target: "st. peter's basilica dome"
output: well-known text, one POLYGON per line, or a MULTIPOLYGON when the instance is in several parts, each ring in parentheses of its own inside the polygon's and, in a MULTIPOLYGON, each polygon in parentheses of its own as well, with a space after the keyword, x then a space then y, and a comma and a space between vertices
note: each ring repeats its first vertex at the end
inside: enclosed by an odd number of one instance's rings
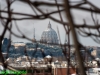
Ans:
POLYGON ((50 22, 49 23, 47 29, 43 31, 41 38, 41 41, 44 42, 49 43, 58 44, 58 39, 56 31, 53 29, 52 28, 50 22))

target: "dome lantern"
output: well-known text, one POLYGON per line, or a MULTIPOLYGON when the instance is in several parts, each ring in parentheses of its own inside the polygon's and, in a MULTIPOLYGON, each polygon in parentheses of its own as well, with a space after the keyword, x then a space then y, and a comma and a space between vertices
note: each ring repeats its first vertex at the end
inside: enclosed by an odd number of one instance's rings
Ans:
POLYGON ((48 28, 51 28, 51 25, 49 20, 48 28))

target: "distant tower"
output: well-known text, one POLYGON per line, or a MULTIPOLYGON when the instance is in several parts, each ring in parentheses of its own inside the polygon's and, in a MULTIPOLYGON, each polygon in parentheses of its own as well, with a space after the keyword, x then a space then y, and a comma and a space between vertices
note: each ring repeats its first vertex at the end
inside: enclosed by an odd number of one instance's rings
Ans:
POLYGON ((67 44, 67 36, 65 32, 65 44, 67 44))
POLYGON ((35 40, 35 27, 34 29, 34 36, 33 36, 35 40))
POLYGON ((36 41, 35 36, 35 29, 34 27, 33 34, 33 41, 36 41))

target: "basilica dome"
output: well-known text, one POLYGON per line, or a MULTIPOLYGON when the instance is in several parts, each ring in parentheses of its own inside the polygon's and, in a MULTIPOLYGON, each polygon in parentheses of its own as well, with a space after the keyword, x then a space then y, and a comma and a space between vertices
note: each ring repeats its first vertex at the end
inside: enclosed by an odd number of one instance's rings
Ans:
POLYGON ((41 38, 41 41, 44 42, 49 43, 58 44, 58 39, 56 31, 53 29, 52 28, 50 22, 49 23, 47 29, 43 31, 41 38))

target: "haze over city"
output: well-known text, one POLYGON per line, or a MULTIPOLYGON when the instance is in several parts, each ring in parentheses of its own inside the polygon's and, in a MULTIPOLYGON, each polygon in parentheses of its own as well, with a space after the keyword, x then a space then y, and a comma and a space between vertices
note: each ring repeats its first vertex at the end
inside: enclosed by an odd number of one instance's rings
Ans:
MULTIPOLYGON (((43 20, 25 20, 17 21, 17 24, 21 31, 28 37, 32 39, 33 37, 33 30, 35 27, 35 35, 37 40, 40 40, 42 33, 47 27, 50 20, 53 29, 57 32, 57 26, 58 26, 60 34, 62 44, 63 42, 64 44, 65 38, 65 33, 64 29, 62 25, 53 21, 50 19, 45 19, 43 20)), ((93 24, 93 22, 91 18, 91 14, 90 13, 76 10, 72 10, 72 13, 75 14, 74 17, 75 22, 78 23, 83 24, 83 19, 86 19, 86 23, 89 24, 93 24)), ((31 8, 28 8, 30 7, 26 4, 24 4, 22 3, 17 1, 17 2, 12 5, 11 8, 15 10, 12 11, 17 12, 24 12, 30 14, 35 14, 31 8)), ((79 36, 79 38, 80 40, 83 45, 92 46, 99 46, 99 44, 95 43, 92 39, 87 37, 83 37, 79 36)), ((24 39, 22 39, 12 36, 12 41, 15 42, 29 42, 28 40, 24 39)), ((58 8, 52 8, 52 7, 48 9, 48 7, 42 6, 43 7, 39 7, 43 10, 45 11, 43 12, 47 12, 47 13, 56 9, 58 8)), ((0 1, 1 5, 1 9, 4 9, 6 6, 6 4, 4 0, 2 0, 0 1)), ((13 22, 13 26, 12 31, 16 33, 17 34, 21 35, 16 28, 16 27, 13 22)), ((92 0, 90 0, 92 3, 99 7, 100 7, 99 2, 92 0)), ((65 20, 66 22, 66 18, 64 12, 62 12, 64 22, 65 20)), ((59 14, 54 14, 51 16, 57 17, 55 18, 60 19, 58 15, 59 14)), ((0 25, 0 34, 2 33, 3 27, 4 26, 0 25)), ((53 0, 52 0, 43 0, 41 1, 54 2, 53 0)), ((5 36, 6 37, 8 38, 9 37, 9 33, 7 32, 5 36)), ((62 0, 57 0, 60 2, 62 2, 62 0)), ((93 31, 93 30, 91 31, 95 33, 97 31, 93 31)), ((98 14, 97 18, 100 19, 98 14)), ((90 7, 88 6, 86 5, 86 7, 90 7)), ((4 14, 3 14, 3 15, 7 16, 4 14)), ((16 16, 18 17, 19 17, 21 16, 16 16)), ((40 1, 42 0, 37 0, 40 1)), ((38 14, 40 14, 39 12, 38 14)), ((15 16, 17 15, 13 15, 15 16)))
POLYGON ((8 74, 15 74, 19 73, 25 75, 32 75, 30 74, 39 75, 100 75, 100 1, 96 0, 0 0, 0 74, 4 75, 5 73, 8 74))

